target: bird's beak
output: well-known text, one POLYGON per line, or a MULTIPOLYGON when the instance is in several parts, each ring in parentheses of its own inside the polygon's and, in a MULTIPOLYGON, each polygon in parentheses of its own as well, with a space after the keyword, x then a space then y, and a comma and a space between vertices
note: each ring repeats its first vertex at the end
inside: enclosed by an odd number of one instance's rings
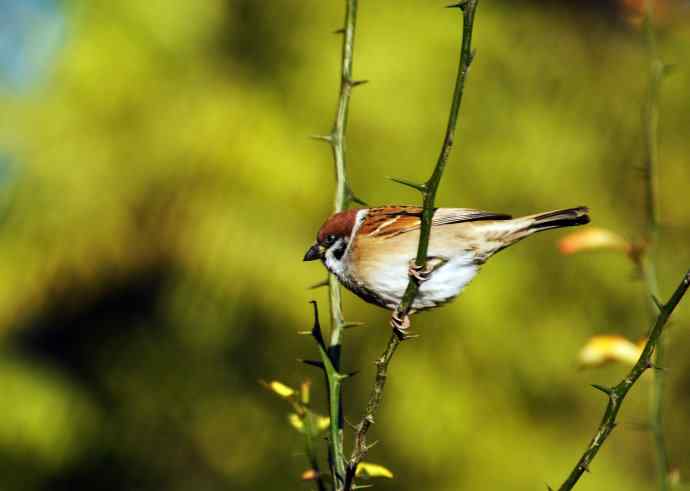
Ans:
POLYGON ((316 243, 311 246, 305 255, 302 261, 311 261, 319 259, 323 257, 324 249, 320 244, 316 243))

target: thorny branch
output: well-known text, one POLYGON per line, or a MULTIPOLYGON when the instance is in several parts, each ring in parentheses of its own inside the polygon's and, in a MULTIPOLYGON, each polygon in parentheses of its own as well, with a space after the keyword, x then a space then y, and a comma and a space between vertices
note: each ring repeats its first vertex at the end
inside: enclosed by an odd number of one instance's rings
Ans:
MULTIPOLYGON (((645 158, 644 173, 646 191, 645 196, 645 205, 647 225, 644 254, 639 263, 645 281, 648 298, 653 299, 659 298, 659 289, 657 275, 657 247, 659 231, 659 212, 657 200, 658 177, 657 173, 658 151, 659 94, 665 71, 665 67, 657 52, 654 25, 654 8, 652 0, 646 0, 646 9, 644 28, 649 61, 649 84, 647 98, 643 113, 644 123, 645 158)), ((655 451, 659 491, 669 490, 668 473, 668 456, 663 428, 665 373, 661 370, 656 370, 654 376, 650 409, 650 426, 655 451)), ((665 344, 663 338, 656 347, 654 364, 661 367, 664 362, 665 344)), ((652 316, 656 313, 655 300, 650 300, 652 316)))
MULTIPOLYGON (((329 134, 314 137, 328 142, 332 149, 335 166, 336 186, 334 202, 334 212, 344 211, 351 202, 362 202, 352 192, 347 173, 346 158, 346 131, 351 93, 354 87, 365 82, 353 80, 352 72, 355 31, 358 0, 346 0, 345 27, 335 32, 343 35, 341 63, 340 91, 334 124, 329 134)), ((333 370, 325 370, 327 381, 330 419, 329 440, 329 461, 331 469, 333 490, 342 490, 346 465, 343 447, 343 422, 341 392, 341 383, 343 379, 340 373, 340 362, 343 331, 347 325, 342 312, 341 288, 334 274, 330 274, 328 278, 331 325, 330 343, 323 354, 325 366, 330 366, 333 370)))
POLYGON ((628 392, 643 373, 648 369, 654 367, 652 360, 653 353, 658 344, 668 320, 690 286, 690 271, 688 271, 671 297, 664 305, 660 305, 658 315, 651 329, 648 339, 638 360, 626 377, 618 384, 611 388, 598 385, 592 386, 608 395, 609 400, 604 415, 597 431, 586 450, 577 463, 564 483, 560 486, 559 491, 567 491, 573 488, 583 473, 588 470, 590 464, 616 425, 616 418, 624 399, 628 392))
MULTIPOLYGON (((447 127, 440 154, 433 172, 429 179, 424 184, 416 184, 401 180, 397 181, 421 191, 423 198, 423 207, 421 229, 416 259, 416 265, 423 269, 426 265, 432 217, 435 210, 435 197, 452 147, 463 94, 465 81, 474 55, 471 44, 475 13, 479 0, 465 0, 450 6, 461 9, 463 14, 462 41, 459 65, 447 127)), ((354 448, 347 466, 345 485, 345 491, 352 489, 357 467, 369 450, 366 439, 367 432, 374 421, 374 417, 382 401, 384 388, 386 383, 389 364, 399 345, 406 338, 405 334, 394 329, 384 352, 376 362, 376 376, 374 385, 367 404, 365 415, 357 426, 354 448)), ((399 319, 408 315, 419 288, 419 281, 411 276, 403 298, 395 312, 399 319)))

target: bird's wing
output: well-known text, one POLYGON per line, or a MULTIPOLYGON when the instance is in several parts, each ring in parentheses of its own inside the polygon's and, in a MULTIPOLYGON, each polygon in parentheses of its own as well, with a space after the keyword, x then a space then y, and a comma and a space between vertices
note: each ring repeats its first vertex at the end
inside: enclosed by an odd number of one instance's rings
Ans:
MULTIPOLYGON (((361 235, 371 237, 392 237, 419 229, 421 225, 422 208, 411 206, 390 206, 370 209, 368 214, 360 230, 361 235)), ((440 208, 435 211, 431 226, 436 226, 462 222, 486 220, 506 220, 513 217, 508 215, 466 208, 440 208)))

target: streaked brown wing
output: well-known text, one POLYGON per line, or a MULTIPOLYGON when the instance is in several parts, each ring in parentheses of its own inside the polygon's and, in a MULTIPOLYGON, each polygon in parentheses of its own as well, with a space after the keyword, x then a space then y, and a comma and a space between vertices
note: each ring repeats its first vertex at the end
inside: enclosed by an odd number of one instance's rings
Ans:
MULTIPOLYGON (((360 229, 360 233, 365 236, 387 238, 420 229, 422 208, 411 206, 389 206, 391 207, 375 208, 371 209, 360 229)), ((510 215, 496 213, 466 208, 440 208, 435 211, 432 222, 433 226, 471 221, 490 220, 503 220, 512 219, 510 215)))

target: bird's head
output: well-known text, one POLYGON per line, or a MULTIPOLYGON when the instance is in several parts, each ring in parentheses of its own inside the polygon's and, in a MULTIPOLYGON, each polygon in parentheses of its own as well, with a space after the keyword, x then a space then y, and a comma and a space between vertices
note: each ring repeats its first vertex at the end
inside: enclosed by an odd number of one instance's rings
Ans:
POLYGON ((342 212, 336 213, 329 217, 321 227, 317 235, 316 241, 308 250, 304 257, 304 261, 310 261, 318 259, 323 260, 330 269, 332 264, 339 263, 347 249, 351 235, 357 220, 358 209, 352 209, 342 212))

